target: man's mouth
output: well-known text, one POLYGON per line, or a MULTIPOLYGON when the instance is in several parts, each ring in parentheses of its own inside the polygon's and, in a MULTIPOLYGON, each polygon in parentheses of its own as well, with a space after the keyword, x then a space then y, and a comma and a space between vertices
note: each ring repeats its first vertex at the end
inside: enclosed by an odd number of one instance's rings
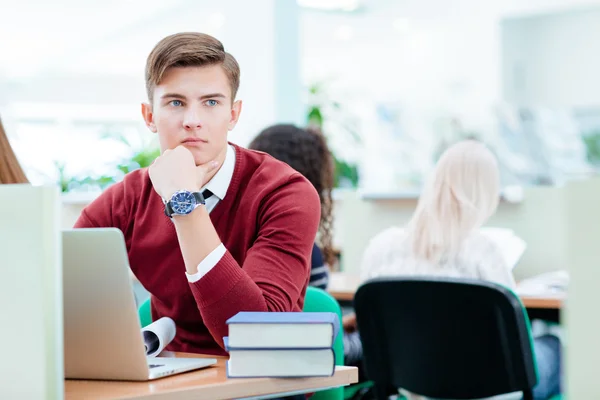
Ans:
POLYGON ((191 144, 204 143, 208 143, 208 141, 203 139, 197 138, 187 138, 182 141, 183 144, 191 144))

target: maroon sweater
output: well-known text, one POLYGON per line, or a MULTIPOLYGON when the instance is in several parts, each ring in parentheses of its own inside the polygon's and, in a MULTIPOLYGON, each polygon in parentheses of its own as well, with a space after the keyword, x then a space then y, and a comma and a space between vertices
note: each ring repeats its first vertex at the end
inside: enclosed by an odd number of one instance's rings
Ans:
POLYGON ((184 263, 173 223, 165 216, 163 202, 153 188, 146 169, 138 170, 127 175, 123 181, 110 187, 97 199, 84 209, 74 227, 115 227, 121 230, 125 237, 131 269, 140 282, 152 295, 152 320, 167 316, 175 320, 177 331, 174 341, 168 346, 168 350, 225 355, 222 338, 228 335, 226 320, 240 311, 301 311, 310 272, 311 253, 320 218, 320 201, 314 187, 301 175, 285 164, 261 152, 252 151, 235 146, 236 154, 235 167, 231 182, 224 199, 219 202, 210 214, 212 222, 227 251, 218 264, 196 283, 188 283, 184 263))

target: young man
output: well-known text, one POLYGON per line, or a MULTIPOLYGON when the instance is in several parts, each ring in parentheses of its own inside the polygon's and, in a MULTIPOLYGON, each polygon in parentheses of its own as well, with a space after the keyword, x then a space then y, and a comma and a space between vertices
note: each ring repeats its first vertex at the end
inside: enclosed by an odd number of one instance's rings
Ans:
POLYGON ((226 320, 240 311, 301 311, 310 271, 310 257, 320 218, 319 196, 307 180, 288 166, 263 153, 255 152, 227 143, 227 133, 235 127, 241 111, 241 101, 235 99, 239 84, 240 71, 236 61, 214 37, 198 33, 182 33, 167 37, 158 43, 147 58, 146 83, 149 102, 142 105, 142 114, 149 129, 158 135, 162 154, 150 168, 132 172, 120 183, 113 185, 83 211, 74 227, 117 227, 124 233, 132 272, 152 295, 152 319, 168 316, 176 322, 177 334, 169 350, 223 355, 223 337, 228 335, 226 320))

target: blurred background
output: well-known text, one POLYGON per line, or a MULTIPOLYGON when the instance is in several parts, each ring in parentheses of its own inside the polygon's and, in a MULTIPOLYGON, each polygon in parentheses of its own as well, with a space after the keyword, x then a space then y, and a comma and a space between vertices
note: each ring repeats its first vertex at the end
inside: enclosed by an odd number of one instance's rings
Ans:
POLYGON ((492 0, 484 2, 473 0, 228 0, 219 2, 200 0, 153 0, 53 1, 30 0, 23 2, 1 2, 0 24, 0 115, 20 160, 33 183, 57 182, 65 192, 88 200, 133 169, 147 166, 158 153, 156 139, 143 124, 139 104, 146 100, 143 75, 146 56, 161 37, 180 31, 202 31, 216 36, 239 61, 242 73, 239 97, 245 103, 241 119, 229 140, 244 146, 264 127, 279 122, 321 125, 337 160, 337 186, 379 194, 418 193, 424 177, 447 145, 461 138, 474 137, 486 142, 500 158, 505 186, 555 185, 594 174, 600 164, 600 1, 552 0, 492 0))

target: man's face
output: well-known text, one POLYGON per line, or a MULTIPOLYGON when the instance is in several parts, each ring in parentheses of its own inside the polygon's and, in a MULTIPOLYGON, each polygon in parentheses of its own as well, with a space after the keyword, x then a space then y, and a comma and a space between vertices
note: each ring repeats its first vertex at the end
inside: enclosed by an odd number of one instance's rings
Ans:
POLYGON ((222 162, 226 153, 228 131, 235 127, 241 111, 241 101, 232 102, 231 86, 225 73, 220 64, 200 67, 180 67, 168 69, 153 92, 153 104, 142 104, 142 111, 147 125, 151 131, 158 134, 161 152, 182 145, 191 151, 198 166, 216 159, 222 162))

